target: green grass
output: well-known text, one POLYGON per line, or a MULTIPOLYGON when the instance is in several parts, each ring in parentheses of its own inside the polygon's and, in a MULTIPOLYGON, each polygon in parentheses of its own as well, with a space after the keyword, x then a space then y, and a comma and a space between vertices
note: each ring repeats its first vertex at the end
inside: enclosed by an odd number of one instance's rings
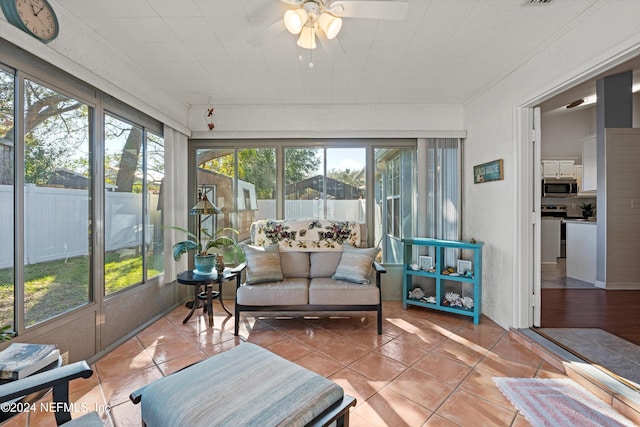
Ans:
MULTIPOLYGON (((27 327, 89 302, 89 271, 90 259, 86 255, 62 260, 58 260, 25 266, 25 320, 27 327)), ((105 271, 106 293, 109 294, 142 282, 142 256, 119 258, 118 253, 110 253, 106 255, 105 271)), ((0 326, 13 323, 14 300, 13 287, 13 269, 0 269, 0 326)), ((149 267, 148 277, 154 277, 162 271, 149 267)), ((154 257, 149 255, 149 265, 154 266, 154 257)))

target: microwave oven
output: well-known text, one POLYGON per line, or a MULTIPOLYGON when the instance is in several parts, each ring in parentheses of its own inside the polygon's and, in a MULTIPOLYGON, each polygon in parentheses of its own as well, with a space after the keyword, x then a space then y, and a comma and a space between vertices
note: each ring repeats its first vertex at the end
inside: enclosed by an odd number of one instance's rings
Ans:
POLYGON ((576 179, 568 179, 564 180, 558 179, 545 179, 542 183, 542 197, 566 197, 573 196, 577 195, 578 191, 578 187, 576 179))

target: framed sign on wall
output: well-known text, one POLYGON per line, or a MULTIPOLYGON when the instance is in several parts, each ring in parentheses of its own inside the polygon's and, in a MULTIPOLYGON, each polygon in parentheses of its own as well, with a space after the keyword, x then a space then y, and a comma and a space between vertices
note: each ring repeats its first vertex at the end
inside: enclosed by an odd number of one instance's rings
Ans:
POLYGON ((474 184, 499 180, 503 180, 504 178, 503 159, 500 159, 474 166, 473 173, 474 171, 474 184))

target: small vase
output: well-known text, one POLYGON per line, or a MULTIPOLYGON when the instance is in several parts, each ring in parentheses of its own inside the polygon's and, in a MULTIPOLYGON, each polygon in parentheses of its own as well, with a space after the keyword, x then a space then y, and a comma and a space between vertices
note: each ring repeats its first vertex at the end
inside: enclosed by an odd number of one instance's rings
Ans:
POLYGON ((593 216, 593 211, 589 210, 583 210, 582 214, 585 219, 589 218, 589 217, 593 216))
POLYGON ((194 255, 194 264, 196 268, 196 272, 202 274, 210 274, 213 272, 216 262, 216 255, 194 255))

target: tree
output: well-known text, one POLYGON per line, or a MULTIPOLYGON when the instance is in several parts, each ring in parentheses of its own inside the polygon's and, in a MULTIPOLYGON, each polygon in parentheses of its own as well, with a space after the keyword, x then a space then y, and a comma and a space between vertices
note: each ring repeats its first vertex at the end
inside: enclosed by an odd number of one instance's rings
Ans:
MULTIPOLYGON (((36 184, 48 184, 52 176, 57 170, 64 169, 89 177, 89 107, 74 99, 25 78, 24 83, 24 128, 25 182, 36 184)), ((131 192, 136 186, 136 171, 142 148, 142 129, 121 122, 123 126, 112 126, 105 132, 111 136, 115 134, 126 135, 126 140, 121 152, 116 156, 108 154, 106 164, 115 168, 115 180, 110 180, 119 191, 131 192), (117 165, 112 161, 117 157, 117 165)), ((13 184, 13 155, 15 134, 14 129, 14 76, 0 70, 0 184, 13 184)), ((108 182, 111 170, 106 170, 108 182)))
POLYGON ((310 177, 313 174, 317 174, 321 161, 317 154, 317 149, 287 149, 285 152, 285 184, 294 183, 310 177))
POLYGON ((355 187, 364 187, 364 175, 361 170, 352 170, 348 168, 343 170, 333 169, 327 172, 327 177, 332 178, 355 187))
MULTIPOLYGON (((74 155, 82 145, 86 144, 88 136, 88 106, 29 80, 25 80, 24 94, 25 100, 25 116, 24 120, 25 132, 24 142, 25 150, 25 183, 45 184, 56 169, 65 168, 72 170, 77 159, 74 155)), ((1 184, 13 184, 13 169, 12 156, 7 153, 9 149, 13 150, 15 137, 13 116, 14 102, 13 96, 14 76, 0 72, 0 112, 2 120, 0 131, 5 142, 2 147, 3 152, 0 176, 1 184)))
POLYGON ((116 192, 132 192, 136 178, 136 174, 135 174, 142 145, 142 130, 137 127, 130 127, 122 152, 116 178, 116 192))

